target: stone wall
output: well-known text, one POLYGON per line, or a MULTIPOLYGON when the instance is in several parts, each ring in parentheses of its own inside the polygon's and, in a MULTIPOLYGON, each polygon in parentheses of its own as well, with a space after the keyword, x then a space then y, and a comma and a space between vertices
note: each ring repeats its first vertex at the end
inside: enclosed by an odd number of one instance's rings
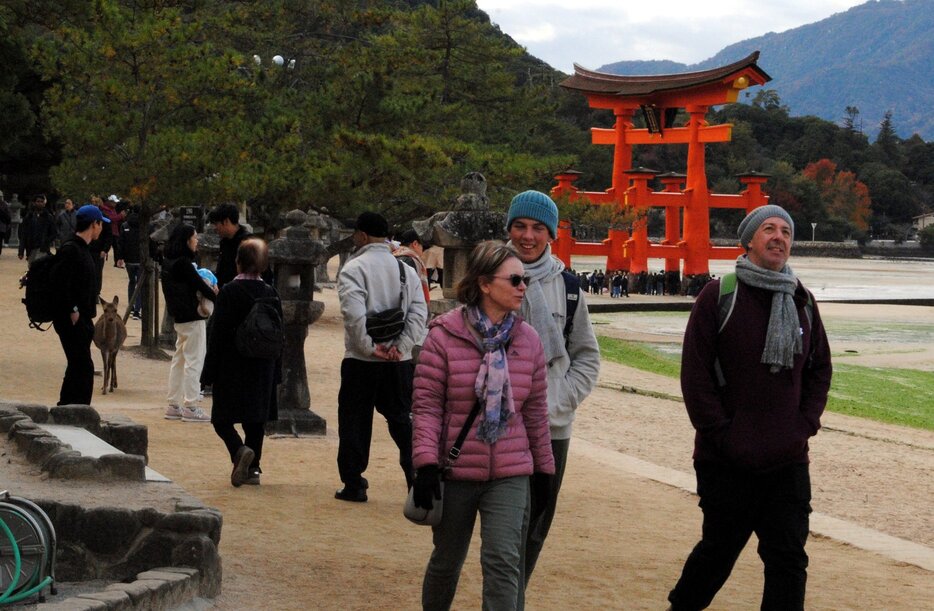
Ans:
POLYGON ((862 246, 862 252, 867 255, 882 257, 905 258, 931 258, 931 254, 924 252, 917 241, 896 243, 894 240, 873 240, 862 246))
POLYGON ((213 597, 219 594, 222 574, 220 558, 217 550, 222 526, 222 517, 219 511, 201 506, 178 506, 175 513, 165 513, 152 509, 135 510, 113 507, 86 508, 73 504, 37 499, 36 503, 48 515, 54 526, 57 540, 56 580, 68 582, 82 582, 100 580, 123 582, 130 580, 139 573, 159 567, 189 567, 199 572, 198 590, 202 596, 213 597))
MULTIPOLYGON (((855 241, 845 242, 801 241, 795 241, 792 247, 792 257, 799 257, 805 256, 810 257, 855 258, 861 258, 863 254, 855 241)), ((712 239, 711 243, 716 246, 738 246, 738 239, 712 239)))
POLYGON ((92 407, 84 405, 56 406, 51 408, 33 404, 0 404, 0 433, 6 433, 15 446, 52 478, 119 480, 124 479, 139 481, 145 480, 145 468, 147 461, 148 434, 145 426, 137 424, 124 417, 119 416, 104 421, 92 407), (107 455, 97 458, 81 455, 38 424, 55 424, 75 426, 85 429, 124 453, 107 455))
POLYGON ((49 596, 50 608, 85 609, 170 609, 196 596, 212 598, 220 593, 222 570, 218 549, 223 521, 220 511, 207 507, 170 482, 145 482, 145 469, 148 440, 146 427, 120 416, 104 419, 90 406, 47 407, 34 404, 0 403, 0 450, 4 463, 0 479, 20 496, 28 497, 46 513, 54 526, 56 544, 55 582, 64 584, 66 591, 86 582, 100 585, 75 597, 49 596), (83 456, 38 424, 64 424, 86 428, 123 452, 97 457, 83 456))

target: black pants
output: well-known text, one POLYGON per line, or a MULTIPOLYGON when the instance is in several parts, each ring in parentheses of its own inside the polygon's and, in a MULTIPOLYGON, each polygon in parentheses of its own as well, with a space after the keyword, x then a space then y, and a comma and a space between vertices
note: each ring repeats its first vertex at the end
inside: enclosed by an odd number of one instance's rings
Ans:
MULTIPOLYGON (((124 263, 128 278, 128 303, 131 303, 140 275, 140 271, 141 265, 138 263, 124 263)), ((139 314, 141 310, 142 288, 137 295, 136 300, 132 302, 132 312, 139 314)))
POLYGON ((412 457, 412 427, 410 414, 414 365, 411 361, 395 362, 371 362, 345 358, 341 365, 341 384, 338 400, 338 421, 339 447, 337 461, 341 480, 349 489, 358 489, 363 487, 361 476, 368 466, 374 407, 387 421, 389 433, 399 449, 399 462, 404 472, 407 485, 411 485, 413 476, 412 457))
POLYGON ((90 347, 93 337, 93 322, 81 316, 76 324, 72 324, 69 316, 53 321, 54 328, 59 337, 67 362, 64 378, 62 383, 58 405, 68 405, 73 404, 90 405, 93 391, 94 377, 94 366, 90 351, 90 347))
POLYGON ((94 258, 96 267, 95 288, 95 295, 100 295, 102 288, 102 277, 104 265, 104 258, 99 254, 94 258))
POLYGON ((550 487, 546 505, 540 505, 533 493, 531 497, 530 508, 530 515, 523 553, 524 557, 524 586, 528 585, 530 577, 534 569, 555 515, 558 497, 562 483, 567 461, 570 439, 552 439, 551 443, 555 464, 555 475, 549 479, 550 487))
POLYGON ((811 493, 808 464, 796 464, 765 474, 744 473, 708 463, 695 463, 700 501, 703 512, 702 540, 696 545, 686 562, 680 579, 668 597, 674 611, 706 608, 729 576, 736 560, 754 531, 759 541, 757 551, 764 564, 764 586, 761 610, 799 610, 804 608, 808 558, 804 548, 808 536, 811 493))
POLYGON ((265 434, 265 423, 241 423, 244 433, 243 440, 234 427, 234 422, 213 422, 213 427, 216 433, 224 443, 230 455, 232 464, 236 453, 244 444, 255 452, 255 456, 249 469, 260 469, 260 462, 265 434))

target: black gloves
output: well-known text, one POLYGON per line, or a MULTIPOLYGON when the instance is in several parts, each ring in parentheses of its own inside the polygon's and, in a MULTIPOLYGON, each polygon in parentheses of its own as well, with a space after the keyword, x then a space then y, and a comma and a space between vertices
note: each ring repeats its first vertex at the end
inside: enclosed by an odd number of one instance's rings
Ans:
POLYGON ((545 473, 535 472, 530 478, 531 505, 536 508, 542 509, 548 505, 551 492, 552 483, 554 476, 545 473))
POLYGON ((438 465, 427 465, 416 470, 416 477, 413 486, 414 487, 413 498, 415 506, 423 509, 430 510, 433 508, 433 499, 441 499, 441 471, 438 465))

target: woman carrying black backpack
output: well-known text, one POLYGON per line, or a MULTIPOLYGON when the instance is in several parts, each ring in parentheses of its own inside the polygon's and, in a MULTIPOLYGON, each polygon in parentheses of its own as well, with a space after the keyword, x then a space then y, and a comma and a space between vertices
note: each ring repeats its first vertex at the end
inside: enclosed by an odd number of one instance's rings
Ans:
MULTIPOLYGON (((236 488, 244 484, 255 485, 260 484, 260 465, 266 422, 277 419, 277 387, 281 379, 281 354, 248 350, 236 339, 243 334, 241 327, 254 309, 254 304, 269 304, 281 323, 282 307, 277 291, 260 277, 268 267, 268 247, 261 238, 250 237, 241 242, 236 255, 237 277, 223 286, 216 301, 208 344, 208 351, 201 378, 202 384, 213 384, 211 421, 217 434, 224 442, 233 464, 231 482, 236 488), (240 423, 245 437, 240 437, 233 425, 240 423)), ((257 324, 252 327, 261 329, 269 325, 257 324)))

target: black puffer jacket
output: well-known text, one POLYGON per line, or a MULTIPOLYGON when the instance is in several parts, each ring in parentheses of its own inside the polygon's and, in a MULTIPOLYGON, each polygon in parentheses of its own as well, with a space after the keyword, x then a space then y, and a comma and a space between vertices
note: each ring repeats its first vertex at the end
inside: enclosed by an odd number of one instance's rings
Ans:
POLYGON ((46 208, 40 211, 32 210, 24 218, 19 228, 19 255, 28 255, 30 250, 37 249, 43 252, 50 252, 50 248, 57 234, 54 218, 46 208))
POLYGON ((192 257, 183 256, 173 259, 165 260, 160 277, 167 310, 177 324, 206 319, 197 312, 199 292, 212 301, 216 299, 215 295, 197 272, 192 257))

